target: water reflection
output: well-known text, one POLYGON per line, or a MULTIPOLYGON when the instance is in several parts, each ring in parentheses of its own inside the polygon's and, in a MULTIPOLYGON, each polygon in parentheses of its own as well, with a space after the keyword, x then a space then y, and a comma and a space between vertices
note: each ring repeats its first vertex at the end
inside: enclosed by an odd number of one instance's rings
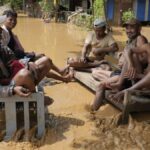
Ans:
POLYGON ((44 53, 53 59, 59 66, 63 66, 65 64, 67 57, 74 56, 75 54, 70 52, 73 51, 77 51, 77 52, 81 50, 81 46, 83 43, 83 39, 85 38, 86 32, 78 28, 71 25, 64 24, 58 23, 50 23, 48 24, 41 21, 43 20, 37 19, 27 18, 23 17, 25 18, 19 18, 18 20, 18 24, 14 32, 16 32, 20 39, 26 50, 30 51, 32 50, 36 50, 37 52, 44 53))

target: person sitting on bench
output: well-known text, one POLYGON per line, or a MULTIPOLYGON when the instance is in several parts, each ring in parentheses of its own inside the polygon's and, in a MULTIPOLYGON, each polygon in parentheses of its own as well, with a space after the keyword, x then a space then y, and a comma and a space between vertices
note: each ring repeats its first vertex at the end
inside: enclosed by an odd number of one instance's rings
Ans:
MULTIPOLYGON (((15 55, 16 59, 22 59, 24 61, 33 61, 37 60, 45 55, 41 54, 37 54, 33 52, 29 53, 30 52, 25 52, 24 49, 21 44, 18 38, 13 34, 12 29, 15 28, 15 27, 17 23, 17 13, 11 10, 8 10, 3 13, 6 14, 2 17, 4 18, 2 24, 3 22, 3 27, 2 25, 3 31, 3 39, 2 43, 3 47, 8 47, 12 50, 15 55), (5 16, 6 18, 3 17, 5 16)), ((64 82, 68 82, 71 81, 72 77, 72 73, 68 74, 70 73, 67 74, 68 70, 68 67, 64 67, 63 69, 58 68, 57 66, 53 64, 53 70, 57 72, 57 73, 61 75, 59 76, 53 72, 49 72, 49 74, 51 77, 64 82)), ((52 61, 51 58, 50 60, 52 61)))
POLYGON ((119 92, 116 95, 112 96, 113 101, 114 100, 118 100, 116 101, 119 102, 121 101, 123 96, 125 92, 125 91, 140 90, 149 90, 150 88, 150 44, 148 43, 141 46, 130 49, 127 53, 128 53, 128 70, 126 74, 124 76, 125 78, 129 78, 135 82, 135 84, 130 87, 119 92), (147 58, 147 64, 143 66, 144 65, 140 64, 137 66, 134 61, 132 55, 135 55, 133 54, 139 55, 143 55, 144 58, 147 58))
MULTIPOLYGON (((128 67, 127 69, 128 63, 128 61, 127 52, 134 48, 144 45, 146 43, 148 43, 147 39, 142 35, 141 34, 141 25, 139 21, 135 19, 129 19, 125 24, 126 33, 128 37, 128 42, 127 40, 126 45, 123 52, 124 58, 123 65, 121 71, 117 76, 119 75, 119 79, 118 77, 117 80, 114 81, 114 79, 116 75, 115 73, 114 76, 108 80, 108 79, 100 84, 97 88, 96 93, 96 95, 94 101, 91 106, 91 110, 97 111, 103 104, 105 90, 110 89, 116 90, 114 89, 121 90, 126 89, 130 87, 133 88, 137 85, 136 84, 132 86, 131 79, 133 75, 133 74, 130 70, 131 75, 129 78, 129 76, 126 78, 124 77, 125 73, 128 73, 128 67)), ((141 71, 141 65, 146 66, 147 66, 147 58, 143 54, 141 55, 133 55, 134 64, 139 67, 139 71, 141 71)), ((119 93, 113 96, 112 97, 113 100, 115 100, 122 95, 122 91, 121 94, 119 91, 119 93)), ((139 81, 137 84, 138 84, 141 82, 139 81)))
POLYGON ((69 58, 68 61, 68 65, 69 63, 70 67, 74 67, 76 69, 89 68, 97 67, 101 65, 101 64, 105 64, 108 65, 105 60, 103 63, 104 58, 106 54, 113 53, 117 51, 118 51, 118 46, 116 42, 112 36, 112 35, 105 32, 106 30, 106 22, 102 19, 96 19, 94 22, 93 27, 94 31, 90 32, 86 38, 84 46, 82 50, 82 53, 80 58, 69 58))
MULTIPOLYGON (((45 76, 49 78, 53 78, 64 81, 68 81, 69 76, 60 76, 52 72, 50 72, 51 69, 57 72, 58 72, 58 67, 55 66, 52 61, 48 57, 44 56, 40 58, 34 62, 27 62, 23 63, 23 61, 18 60, 15 55, 13 51, 8 47, 7 46, 3 46, 3 30, 4 29, 0 28, 0 53, 1 65, 0 71, 1 75, 0 76, 0 84, 3 85, 8 85, 12 83, 14 83, 14 85, 18 87, 16 93, 19 94, 21 95, 19 96, 27 96, 25 94, 29 95, 28 94, 35 91, 35 87, 45 76), (22 89, 22 87, 25 92, 24 95, 22 89)), ((9 86, 7 89, 9 90, 9 86)), ((15 89, 13 88, 15 91, 16 89, 15 87, 15 89)))

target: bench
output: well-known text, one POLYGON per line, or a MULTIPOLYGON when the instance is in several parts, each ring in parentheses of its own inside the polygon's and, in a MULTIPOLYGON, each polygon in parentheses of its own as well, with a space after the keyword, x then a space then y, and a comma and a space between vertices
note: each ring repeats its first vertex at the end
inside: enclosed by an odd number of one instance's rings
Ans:
POLYGON ((22 102, 23 104, 24 115, 22 116, 24 119, 24 125, 25 137, 28 138, 28 134, 30 127, 30 121, 29 104, 32 102, 36 103, 37 109, 37 137, 40 138, 45 134, 45 117, 44 100, 44 95, 41 87, 37 87, 36 89, 36 93, 31 94, 29 97, 25 98, 26 97, 21 97, 16 95, 11 97, 0 98, 0 103, 2 104, 3 102, 4 106, 5 116, 6 130, 6 134, 4 140, 10 140, 14 135, 17 130, 17 117, 16 103, 18 102, 22 102))
MULTIPOLYGON (((122 111, 122 116, 120 120, 122 124, 126 124, 128 121, 128 119, 129 113, 133 112, 150 111, 150 91, 140 91, 136 90, 132 91, 126 91, 126 94, 125 92, 123 103, 117 103, 109 99, 108 96, 110 93, 109 89, 108 91, 105 92, 105 102, 107 102, 109 103, 121 111, 122 111)), ((76 71, 75 74, 75 79, 94 92, 96 91, 96 87, 100 82, 97 81, 92 78, 91 73, 82 72, 78 71, 76 71)))
POLYGON ((108 96, 109 95, 109 91, 106 91, 105 95, 106 101, 110 103, 115 107, 122 111, 122 117, 120 119, 122 120, 120 120, 122 124, 124 124, 128 123, 129 113, 136 112, 140 112, 144 111, 142 112, 150 111, 150 91, 133 90, 131 91, 126 91, 124 97, 123 102, 121 103, 116 103, 109 99, 108 96))

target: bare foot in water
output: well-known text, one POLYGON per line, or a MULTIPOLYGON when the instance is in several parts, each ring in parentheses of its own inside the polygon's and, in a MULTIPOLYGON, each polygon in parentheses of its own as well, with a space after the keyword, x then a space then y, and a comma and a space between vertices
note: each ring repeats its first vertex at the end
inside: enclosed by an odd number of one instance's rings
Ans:
POLYGON ((69 72, 69 65, 67 65, 62 69, 61 69, 59 73, 63 76, 67 75, 69 72))
POLYGON ((71 82, 73 80, 74 76, 74 69, 70 67, 69 70, 68 74, 67 74, 64 76, 62 77, 64 78, 63 81, 66 82, 71 82))
POLYGON ((84 107, 87 112, 90 112, 90 114, 95 114, 97 112, 93 110, 92 105, 88 104, 87 103, 84 107))

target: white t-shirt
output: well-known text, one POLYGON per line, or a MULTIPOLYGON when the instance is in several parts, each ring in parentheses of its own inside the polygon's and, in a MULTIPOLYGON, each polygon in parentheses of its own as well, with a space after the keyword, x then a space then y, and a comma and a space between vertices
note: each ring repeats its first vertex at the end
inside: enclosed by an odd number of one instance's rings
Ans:
MULTIPOLYGON (((85 44, 89 44, 93 47, 91 48, 105 48, 110 46, 115 43, 116 43, 115 39, 113 38, 111 34, 107 34, 103 39, 98 40, 96 37, 96 35, 94 31, 93 31, 89 33, 85 40, 85 44)), ((103 58, 105 54, 103 54, 100 56, 95 56, 91 50, 89 53, 89 57, 96 57, 93 59, 101 59, 103 58)))

